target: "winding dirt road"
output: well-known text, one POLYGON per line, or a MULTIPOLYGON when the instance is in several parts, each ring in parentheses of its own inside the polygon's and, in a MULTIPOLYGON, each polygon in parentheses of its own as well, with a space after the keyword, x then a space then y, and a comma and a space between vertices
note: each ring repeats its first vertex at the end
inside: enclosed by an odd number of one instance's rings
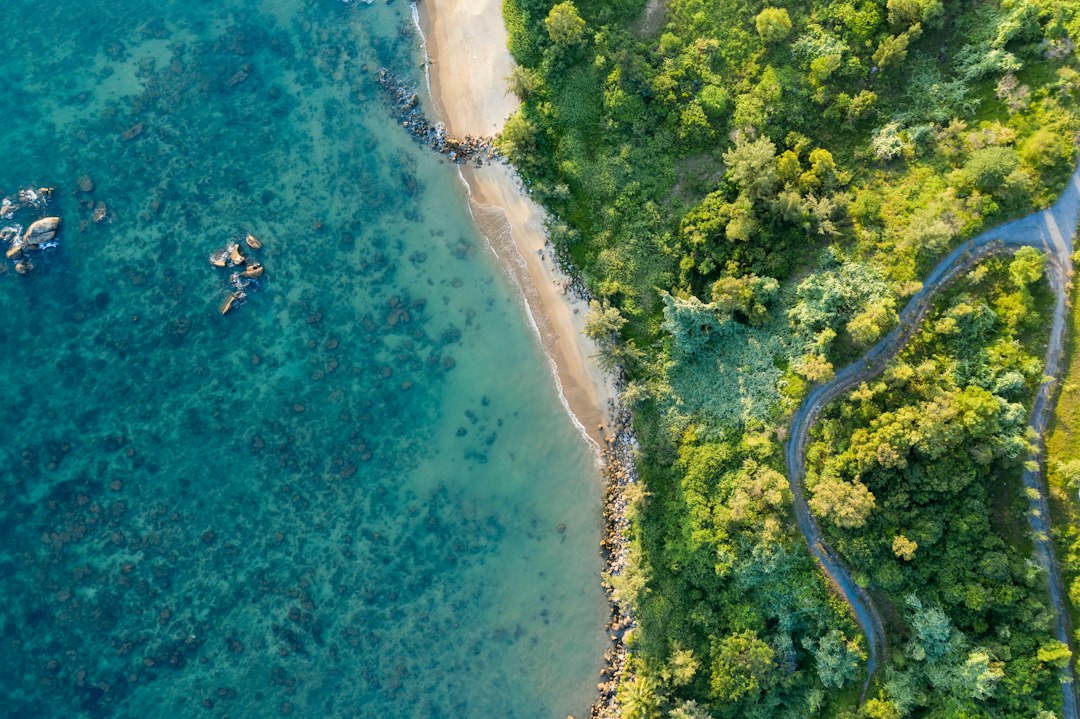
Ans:
MULTIPOLYGON (((886 655, 886 638, 881 618, 864 588, 858 585, 833 550, 826 543, 815 519, 808 507, 804 491, 805 453, 809 430, 825 405, 845 392, 882 372, 908 341, 930 307, 934 297, 953 280, 993 253, 1013 252, 1020 247, 1033 246, 1048 253, 1046 273, 1056 299, 1044 371, 1046 378, 1038 389, 1028 424, 1039 437, 1036 453, 1039 469, 1023 471, 1024 486, 1036 490, 1037 498, 1030 500, 1029 523, 1035 537, 1036 557, 1048 574, 1048 590, 1055 613, 1055 634, 1060 641, 1071 645, 1068 613, 1057 563, 1051 547, 1047 494, 1042 469, 1043 437, 1053 402, 1063 354, 1069 279, 1072 273, 1072 243, 1080 213, 1080 167, 1072 175, 1062 195, 1052 207, 985 232, 956 248, 933 269, 921 289, 900 312, 898 326, 870 349, 861 359, 839 370, 831 381, 813 389, 793 416, 785 454, 796 522, 814 555, 852 609, 855 618, 868 640, 868 670, 861 694, 864 699, 879 658, 886 655)), ((1073 686, 1072 665, 1062 669, 1063 719, 1078 719, 1076 695, 1073 686)))

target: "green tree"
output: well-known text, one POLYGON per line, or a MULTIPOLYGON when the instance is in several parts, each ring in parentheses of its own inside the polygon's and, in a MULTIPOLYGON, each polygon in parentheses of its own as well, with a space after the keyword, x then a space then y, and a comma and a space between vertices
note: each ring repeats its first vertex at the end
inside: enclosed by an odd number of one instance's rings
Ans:
POLYGON ((978 189, 985 191, 996 189, 1002 185, 1007 177, 1019 166, 1019 161, 1016 151, 1010 147, 985 147, 973 152, 965 164, 964 169, 978 189))
POLYGON ((761 690, 773 666, 774 651, 752 631, 745 630, 728 636, 714 643, 711 673, 711 687, 713 696, 721 701, 734 702, 747 697, 756 696, 761 690))
POLYGON ((811 82, 818 85, 823 83, 837 70, 841 67, 842 61, 842 57, 839 53, 834 53, 816 58, 811 61, 809 70, 811 82))
POLYGON ((887 0, 888 21, 893 25, 908 27, 920 23, 932 23, 943 15, 943 8, 941 0, 887 0))
POLYGON ((677 352, 684 357, 691 357, 703 349, 720 334, 722 323, 714 304, 707 304, 692 296, 686 299, 677 298, 664 294, 663 299, 665 304, 663 328, 672 335, 677 352))
POLYGON ((497 144, 504 152, 517 162, 528 162, 536 144, 536 128, 529 119, 525 116, 520 108, 507 119, 502 131, 497 138, 497 144))
POLYGON ((668 663, 666 674, 673 686, 683 686, 689 684, 695 676, 700 666, 699 662, 691 649, 682 647, 677 642, 673 647, 672 655, 668 663))
POLYGON ((900 66, 906 58, 909 43, 921 34, 921 28, 920 24, 914 24, 906 31, 898 35, 888 35, 882 39, 872 57, 876 65, 883 70, 900 66))
POLYGON ((891 700, 876 698, 867 701, 863 711, 864 715, 869 719, 899 719, 903 716, 896 706, 891 700))
POLYGON ((1056 668, 1064 667, 1070 660, 1072 655, 1068 645, 1057 640, 1049 640, 1042 644, 1037 651, 1037 660, 1056 668))
POLYGON ((855 315, 845 327, 858 347, 868 347, 875 342, 895 319, 895 301, 890 297, 879 302, 868 305, 863 311, 855 315))
POLYGON ((914 557, 918 546, 917 542, 913 541, 902 534, 899 534, 894 537, 892 544, 892 551, 897 557, 905 561, 911 561, 914 557))
POLYGON ((826 688, 839 689, 857 676, 860 663, 865 660, 865 654, 860 650, 856 641, 847 639, 843 632, 838 629, 832 629, 820 638, 816 645, 812 647, 819 678, 826 688))
POLYGON ((776 146, 768 137, 762 136, 750 141, 740 135, 732 147, 723 154, 724 163, 728 169, 727 176, 740 190, 752 199, 762 199, 770 197, 774 194, 778 178, 777 169, 776 146))
POLYGON ((832 363, 827 360, 823 354, 813 352, 809 352, 797 358, 793 364, 793 369, 800 375, 810 381, 816 383, 825 382, 833 376, 834 370, 832 363))
POLYGON ((1042 278, 1046 259, 1045 254, 1034 247, 1022 247, 1015 253, 1009 265, 1009 277, 1017 288, 1025 288, 1042 278))
POLYGON ((609 342, 616 338, 618 334, 626 323, 625 319, 616 307, 604 304, 593 298, 589 304, 589 308, 584 321, 583 331, 585 335, 596 341, 609 342))
POLYGON ((1020 151, 1020 156, 1023 162, 1041 171, 1050 170, 1067 165, 1073 154, 1073 146, 1066 137, 1061 134, 1047 129, 1041 128, 1031 135, 1023 144, 1020 151))
POLYGON ((858 528, 864 526, 869 515, 875 505, 875 496, 859 481, 847 482, 840 480, 830 479, 820 481, 813 489, 813 497, 807 502, 816 515, 830 520, 839 527, 848 528, 858 528))
POLYGON ((862 90, 852 98, 847 110, 846 115, 848 121, 853 122, 867 117, 878 100, 877 94, 872 91, 866 90, 862 90))
POLYGON ((755 22, 757 30, 762 40, 768 43, 775 43, 784 40, 792 30, 792 22, 786 9, 771 7, 766 7, 756 17, 755 22))
POLYGON ((637 674, 634 678, 620 686, 619 696, 621 706, 627 719, 652 719, 659 716, 659 711, 660 700, 656 683, 646 674, 637 674))
POLYGON ((549 37, 558 46, 572 46, 581 40, 586 24, 578 12, 577 8, 571 0, 567 0, 553 6, 545 19, 545 23, 549 37))
POLYGON ((717 309, 723 312, 737 312, 744 316, 751 325, 758 326, 768 319, 767 303, 777 294, 779 284, 774 278, 762 278, 752 274, 739 277, 725 276, 714 282, 710 289, 712 299, 717 309))
POLYGON ((538 72, 530 68, 520 65, 515 65, 507 79, 508 88, 520 99, 525 100, 531 97, 539 91, 543 86, 543 78, 538 72))
POLYGON ((1068 488, 1072 490, 1080 489, 1080 459, 1075 459, 1057 464, 1057 471, 1068 488))
POLYGON ((1004 677, 1004 663, 994 659, 987 649, 976 649, 969 654, 960 672, 960 681, 972 697, 978 700, 986 700, 992 696, 998 684, 1004 677))
POLYGON ((907 603, 914 611, 910 620, 913 635, 910 651, 912 657, 919 661, 939 659, 947 653, 953 633, 953 627, 950 619, 940 607, 925 607, 916 596, 912 595, 907 598, 907 603))
POLYGON ((711 719, 708 709, 693 700, 688 700, 681 703, 670 712, 669 719, 711 719))

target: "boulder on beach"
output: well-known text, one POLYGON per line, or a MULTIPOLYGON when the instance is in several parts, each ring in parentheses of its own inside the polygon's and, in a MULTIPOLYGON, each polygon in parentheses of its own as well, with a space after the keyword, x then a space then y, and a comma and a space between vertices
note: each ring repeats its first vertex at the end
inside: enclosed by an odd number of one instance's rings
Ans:
POLYGON ((61 222, 60 217, 47 217, 36 221, 30 225, 23 237, 23 243, 30 249, 37 249, 37 246, 53 240, 58 232, 61 222))

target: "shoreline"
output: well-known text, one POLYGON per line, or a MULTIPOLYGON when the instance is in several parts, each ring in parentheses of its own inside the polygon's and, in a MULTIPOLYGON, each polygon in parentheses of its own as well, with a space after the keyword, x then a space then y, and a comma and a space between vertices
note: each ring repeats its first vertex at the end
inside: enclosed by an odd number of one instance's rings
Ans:
MULTIPOLYGON (((520 177, 509 163, 490 160, 472 162, 467 155, 455 162, 466 191, 473 220, 515 286, 545 355, 562 404, 581 433, 594 448, 603 481, 601 538, 598 547, 604 565, 600 582, 611 614, 604 626, 608 639, 589 716, 593 719, 616 719, 620 714, 617 699, 618 688, 632 679, 627 665, 628 641, 637 624, 632 607, 617 599, 612 580, 623 572, 629 549, 629 507, 638 478, 635 462, 638 446, 629 412, 618 399, 626 381, 621 369, 605 373, 596 362, 599 347, 583 333, 589 293, 556 259, 545 225, 546 211, 530 198, 520 177)), ((500 131, 506 119, 521 103, 508 90, 506 80, 514 64, 508 49, 501 0, 415 0, 411 4, 413 18, 425 52, 425 72, 431 108, 450 138, 480 138, 479 149, 500 131)))
MULTIPOLYGON (((614 378, 601 370, 593 358, 600 349, 582 332, 588 303, 571 290, 572 282, 555 263, 548 249, 545 211, 527 195, 512 166, 489 162, 480 167, 464 162, 457 169, 467 191, 471 214, 498 260, 515 284, 550 365, 560 398, 578 428, 598 453, 604 446, 619 394, 614 378)), ((424 41, 428 62, 428 90, 433 111, 452 137, 489 137, 498 134, 507 116, 517 109, 519 102, 505 87, 511 65, 499 0, 424 0, 414 4, 416 21, 424 41)))

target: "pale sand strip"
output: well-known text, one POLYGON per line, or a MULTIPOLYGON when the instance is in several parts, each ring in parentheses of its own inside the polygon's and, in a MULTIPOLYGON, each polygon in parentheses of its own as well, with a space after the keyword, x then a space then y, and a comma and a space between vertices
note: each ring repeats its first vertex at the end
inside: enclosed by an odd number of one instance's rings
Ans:
MULTIPOLYGON (((570 413, 594 441, 604 441, 598 427, 609 423, 608 402, 618 396, 612 378, 601 370, 595 360, 597 346, 582 333, 586 304, 561 290, 566 283, 547 255, 540 255, 545 246, 544 211, 520 189, 520 183, 511 169, 498 163, 482 167, 462 166, 462 175, 469 189, 471 208, 478 226, 521 291, 544 348, 552 362, 556 380, 570 413)), ((496 135, 519 102, 507 89, 506 79, 513 66, 501 13, 501 0, 422 0, 417 4, 420 26, 426 38, 432 99, 436 112, 452 137, 496 135)))

